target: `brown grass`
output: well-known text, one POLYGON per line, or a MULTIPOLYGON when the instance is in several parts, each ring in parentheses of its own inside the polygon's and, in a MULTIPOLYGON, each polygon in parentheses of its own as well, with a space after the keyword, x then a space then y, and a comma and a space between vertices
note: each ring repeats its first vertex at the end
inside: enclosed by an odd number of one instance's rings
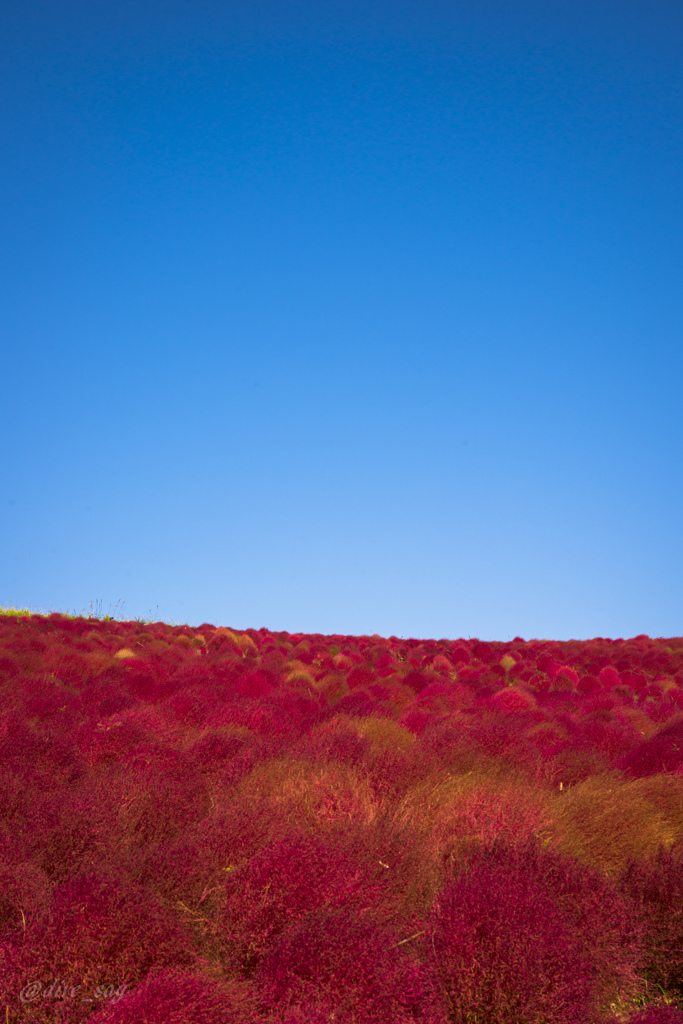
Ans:
POLYGON ((653 857, 662 843, 668 848, 678 839, 683 838, 683 779, 664 775, 632 780, 618 772, 609 772, 583 781, 561 792, 557 791, 551 798, 552 829, 561 850, 581 861, 611 876, 617 876, 625 866, 629 858, 639 859, 653 857))

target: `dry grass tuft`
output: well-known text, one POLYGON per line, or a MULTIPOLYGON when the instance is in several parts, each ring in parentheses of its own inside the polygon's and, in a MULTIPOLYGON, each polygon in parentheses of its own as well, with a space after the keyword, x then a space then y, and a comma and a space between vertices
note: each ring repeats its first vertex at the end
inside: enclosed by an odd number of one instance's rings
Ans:
POLYGON ((552 796, 551 809, 554 833, 558 839, 560 849, 582 862, 611 876, 619 875, 630 858, 637 860, 654 857, 661 843, 667 848, 683 836, 683 779, 671 776, 657 775, 632 781, 617 771, 586 779, 578 784, 552 796))

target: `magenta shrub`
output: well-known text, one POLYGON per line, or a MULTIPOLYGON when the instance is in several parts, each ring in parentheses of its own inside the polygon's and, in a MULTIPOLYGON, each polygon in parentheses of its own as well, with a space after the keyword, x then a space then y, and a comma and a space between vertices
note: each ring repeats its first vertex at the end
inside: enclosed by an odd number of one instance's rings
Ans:
POLYGON ((104 988, 103 999, 106 1005, 88 1019, 89 1024, 252 1024, 257 1019, 254 996, 244 984, 236 980, 217 981, 186 971, 170 968, 150 975, 143 983, 129 991, 113 985, 104 988))
POLYGON ((369 693, 367 689, 357 688, 340 700, 336 705, 334 710, 334 714, 345 714, 355 717, 367 717, 378 716, 393 717, 393 710, 390 706, 378 701, 369 693))
POLYGON ((52 887, 48 878, 40 868, 29 862, 13 863, 0 855, 0 935, 17 940, 21 939, 25 927, 44 911, 50 900, 52 893, 52 887))
POLYGON ((446 884, 437 899, 432 916, 432 970, 444 989, 452 1024, 526 1024, 586 1024, 592 1012, 592 967, 573 928, 538 880, 511 865, 481 862, 470 865, 458 878, 446 884))
POLYGON ((405 676, 403 680, 404 685, 408 686, 416 694, 420 693, 431 683, 431 678, 420 670, 415 669, 408 672, 405 676))
POLYGON ((97 818, 92 799, 86 788, 79 786, 44 795, 35 800, 30 818, 27 822, 26 856, 54 882, 59 882, 78 872, 85 866, 93 863, 97 855, 97 818))
MULTIPOLYGON (((71 879, 56 889, 50 906, 19 935, 15 929, 15 941, 4 949, 4 962, 0 985, 0 1005, 7 1004, 12 1019, 28 1019, 47 1023, 55 1020, 55 1002, 41 999, 30 1004, 31 1017, 21 1002, 20 993, 28 982, 38 982, 46 988, 56 982, 94 990, 99 985, 137 984, 155 968, 166 966, 193 966, 189 936, 175 916, 140 887, 102 871, 92 871, 71 879)), ((74 1001, 69 1003, 69 1024, 86 1019, 93 1004, 74 1001)))
POLYGON ((353 728, 330 721, 322 728, 317 730, 313 736, 305 735, 300 737, 293 749, 293 756, 326 762, 336 761, 357 767, 363 763, 371 748, 367 739, 359 735, 353 728))
POLYGON ((674 1004, 667 1004, 662 1002, 658 1002, 646 1006, 628 1019, 628 1024, 683 1024, 683 1010, 674 1004))
POLYGON ((630 861, 619 880, 620 890, 634 903, 636 915, 645 925, 643 974, 649 983, 683 999, 683 843, 680 841, 669 850, 661 846, 655 859, 651 861, 630 861))
POLYGON ((430 720, 430 715, 419 707, 415 705, 411 705, 406 711, 400 720, 400 724, 404 726, 417 736, 421 736, 430 720))
POLYGON ((678 715, 675 720, 664 726, 648 739, 644 739, 627 751, 617 763, 618 767, 636 777, 641 777, 664 772, 676 772, 683 764, 683 715, 678 715))
POLYGON ((259 964, 255 978, 264 1010, 273 1013, 275 1020, 284 1022, 307 1021, 353 1020, 357 1024, 406 1024, 419 1021, 423 1024, 446 1024, 443 1008, 427 968, 401 946, 395 932, 379 928, 355 909, 326 907, 309 913, 286 930, 259 964))
POLYGON ((225 901, 221 924, 229 960, 237 964, 245 976, 249 977, 261 956, 284 929, 309 911, 327 906, 332 907, 372 905, 385 889, 382 883, 368 878, 350 853, 342 851, 332 837, 290 833, 283 838, 275 840, 248 861, 227 875, 225 885, 225 901))
POLYGON ((474 855, 472 862, 499 866, 516 870, 539 886, 553 902, 576 934, 589 961, 593 995, 599 1002, 608 1004, 624 996, 636 997, 641 994, 642 984, 639 972, 643 953, 643 926, 634 914, 631 902, 625 897, 616 883, 565 855, 544 849, 534 839, 514 846, 499 840, 474 855))
POLYGON ((178 908, 179 901, 192 912, 198 911, 200 906, 202 915, 208 908, 207 899, 218 884, 216 880, 220 873, 220 869, 196 838, 181 837, 174 842, 162 843, 148 851, 138 850, 126 862, 127 874, 148 891, 161 896, 167 904, 178 908))
POLYGON ((165 767, 158 757, 130 777, 127 797, 128 805, 124 826, 122 821, 120 827, 125 829, 125 836, 132 845, 140 849, 148 850, 158 843, 166 842, 185 832, 194 824, 202 820, 209 811, 209 797, 204 779, 199 775, 190 771, 186 759, 179 754, 165 767))
POLYGON ((265 746, 262 738, 252 733, 241 733, 225 734, 219 731, 209 730, 187 751, 188 768, 207 774, 220 773, 226 783, 233 785, 251 770, 258 760, 263 757, 265 746))

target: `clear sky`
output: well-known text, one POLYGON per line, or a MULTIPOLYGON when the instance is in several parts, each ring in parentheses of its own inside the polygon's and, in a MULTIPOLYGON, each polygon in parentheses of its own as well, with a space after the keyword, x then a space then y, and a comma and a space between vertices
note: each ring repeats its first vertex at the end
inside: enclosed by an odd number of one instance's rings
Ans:
POLYGON ((0 12, 0 604, 48 610, 111 612, 123 600, 123 616, 305 632, 490 639, 667 636, 683 634, 683 6, 659 0, 453 0, 214 0, 21 0, 0 12))

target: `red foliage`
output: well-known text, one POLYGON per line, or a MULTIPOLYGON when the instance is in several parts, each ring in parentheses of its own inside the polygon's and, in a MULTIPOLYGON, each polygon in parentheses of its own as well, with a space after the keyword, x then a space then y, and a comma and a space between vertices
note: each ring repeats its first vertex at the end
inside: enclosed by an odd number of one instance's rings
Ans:
POLYGON ((465 1024, 476 1019, 479 1024, 517 1024, 523 1021, 543 1020, 544 1024, 585 1024, 592 1010, 590 964, 573 930, 544 889, 536 880, 508 865, 479 863, 458 878, 446 884, 437 899, 432 917, 433 943, 432 969, 443 987, 448 1001, 450 1020, 456 1024, 465 1024))
POLYGON ((683 844, 680 842, 669 850, 661 847, 654 862, 629 862, 620 880, 620 888, 635 905, 638 916, 645 924, 645 957, 643 967, 644 977, 656 988, 661 986, 664 990, 683 998, 683 878, 683 844))
POLYGON ((403 679, 404 684, 413 690, 417 694, 421 693, 432 680, 420 670, 410 670, 403 679))
POLYGON ((449 655, 450 659, 454 666, 469 664, 471 658, 469 650, 464 646, 460 644, 456 644, 452 649, 449 655))
POLYGON ((375 672, 368 666, 358 666, 350 670, 347 676, 347 685, 352 689, 365 686, 375 681, 375 672))
POLYGON ((642 777, 662 772, 676 772, 683 764, 683 715, 672 721, 648 739, 644 739, 625 753, 616 764, 619 768, 636 777, 642 777))
POLYGON ((612 665, 608 665, 600 670, 598 678, 603 687, 611 689, 621 684, 622 681, 620 675, 612 665))
POLYGON ((664 1001, 657 1001, 648 1005, 633 1015, 628 1018, 628 1024, 683 1024, 683 1009, 679 1008, 676 1004, 669 1004, 664 1001))
POLYGON ((249 988, 237 980, 214 980, 186 970, 168 968, 151 975, 138 987, 120 994, 114 985, 104 989, 102 997, 106 1002, 105 1007, 88 1019, 90 1024, 188 1024, 250 1024, 254 1021, 255 1000, 249 988))
POLYGON ((379 927, 349 908, 326 908, 310 912, 286 930, 259 964, 256 979, 260 986, 263 1009, 274 1013, 276 1022, 353 1020, 359 1024, 406 1024, 419 1021, 425 1024, 445 1024, 446 1017, 433 983, 423 965, 401 946, 397 934, 379 927), (305 1011, 305 1015, 297 1016, 296 1011, 305 1011))
POLYGON ((222 920, 226 942, 247 976, 252 972, 257 962, 281 932, 308 911, 319 908, 367 905, 382 892, 382 886, 364 876, 362 869, 348 851, 344 855, 333 840, 324 836, 312 836, 301 833, 289 835, 273 842, 244 865, 228 875, 225 887, 225 907, 222 920))
POLYGON ((425 711, 413 706, 408 710, 400 720, 400 724, 404 726, 417 736, 420 736, 429 722, 430 716, 425 711))
MULTIPOLYGON (((28 982, 38 982, 45 988, 55 981, 93 992, 98 985, 137 984, 157 966, 193 966, 187 934, 173 915, 139 887, 101 871, 93 871, 73 878, 56 889, 49 911, 27 925, 24 935, 5 949, 5 961, 0 983, 0 1003, 8 1006, 11 1014, 28 1016, 19 996, 28 982)), ((30 1004, 31 1020, 41 1023, 55 1020, 54 1001, 40 999, 30 1004)), ((92 1011, 93 1003, 71 1000, 69 1004, 69 1024, 85 1020, 92 1011)))

